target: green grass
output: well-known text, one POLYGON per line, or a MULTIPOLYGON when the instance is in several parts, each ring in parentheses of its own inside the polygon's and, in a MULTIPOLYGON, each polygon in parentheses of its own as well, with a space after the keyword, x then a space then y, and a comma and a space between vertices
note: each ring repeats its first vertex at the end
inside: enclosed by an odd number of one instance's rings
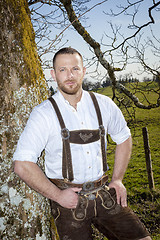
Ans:
MULTIPOLYGON (((127 189, 128 195, 128 203, 130 207, 134 210, 151 233, 153 240, 156 240, 160 239, 159 223, 160 221, 160 176, 159 178, 160 170, 160 131, 160 108, 156 108, 148 110, 140 109, 136 107, 131 104, 129 104, 128 110, 132 115, 133 111, 135 115, 135 119, 130 119, 124 107, 121 105, 121 109, 124 114, 132 133, 133 141, 133 147, 132 156, 127 170, 123 181, 127 189), (150 148, 152 163, 153 174, 155 185, 155 190, 150 191, 148 181, 148 177, 146 167, 145 155, 144 150, 142 130, 143 127, 147 127, 148 131, 150 148)), ((110 167, 109 174, 109 178, 111 179, 112 172, 113 168, 114 158, 115 145, 109 137, 107 160, 110 167)), ((112 98, 112 92, 110 87, 103 89, 99 89, 99 93, 106 95, 112 98)), ((154 103, 157 96, 153 91, 148 91, 147 96, 150 102, 154 103)), ((154 90, 158 87, 152 84, 146 87, 146 83, 141 83, 139 87, 145 89, 150 90, 150 89, 154 90)), ((144 97, 139 91, 139 88, 136 94, 143 103, 146 103, 146 99, 144 97)), ((127 86, 134 92, 132 84, 131 86, 127 86)), ((117 102, 118 106, 120 104, 117 102)))

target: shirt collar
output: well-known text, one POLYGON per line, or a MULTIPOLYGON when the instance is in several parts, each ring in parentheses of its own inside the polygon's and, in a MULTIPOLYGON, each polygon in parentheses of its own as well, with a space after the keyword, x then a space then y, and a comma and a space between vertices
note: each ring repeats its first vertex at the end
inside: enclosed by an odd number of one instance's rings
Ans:
MULTIPOLYGON (((57 95, 57 99, 58 98, 65 103, 69 105, 71 104, 67 101, 69 100, 66 100, 62 94, 58 89, 56 95, 57 95)), ((77 104, 78 105, 80 105, 84 100, 85 95, 84 97, 86 90, 85 92, 82 88, 82 96, 80 100, 77 104)))

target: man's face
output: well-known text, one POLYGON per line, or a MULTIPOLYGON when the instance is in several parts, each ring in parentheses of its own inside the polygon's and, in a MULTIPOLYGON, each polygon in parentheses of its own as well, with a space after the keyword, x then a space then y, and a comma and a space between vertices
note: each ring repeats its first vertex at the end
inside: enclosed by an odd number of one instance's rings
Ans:
POLYGON ((54 70, 51 73, 54 79, 56 80, 59 90, 67 94, 72 95, 76 94, 79 91, 81 91, 83 78, 85 74, 85 68, 83 67, 83 63, 81 57, 76 53, 74 54, 61 54, 56 57, 55 66, 54 70))

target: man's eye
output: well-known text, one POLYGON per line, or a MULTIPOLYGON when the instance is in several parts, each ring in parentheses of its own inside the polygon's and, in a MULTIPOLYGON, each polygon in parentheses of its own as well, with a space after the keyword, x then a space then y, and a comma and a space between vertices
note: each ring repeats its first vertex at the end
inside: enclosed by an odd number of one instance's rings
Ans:
POLYGON ((73 70, 78 70, 78 67, 74 67, 73 70))
POLYGON ((61 72, 65 71, 65 69, 60 69, 60 73, 61 72))

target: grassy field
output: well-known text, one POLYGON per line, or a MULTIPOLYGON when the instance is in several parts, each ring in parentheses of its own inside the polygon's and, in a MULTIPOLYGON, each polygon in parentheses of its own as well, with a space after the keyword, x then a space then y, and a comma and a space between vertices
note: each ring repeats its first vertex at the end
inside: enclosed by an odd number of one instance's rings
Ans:
MULTIPOLYGON (((131 208, 137 213, 141 220, 146 226, 150 232, 153 240, 159 240, 160 238, 160 197, 160 135, 160 108, 155 108, 150 110, 135 108, 130 107, 129 103, 127 111, 129 111, 130 115, 135 115, 135 119, 130 119, 127 114, 125 108, 121 105, 121 109, 124 114, 132 133, 133 141, 133 150, 131 159, 127 170, 124 179, 124 183, 127 189, 128 195, 128 203, 131 208), (148 181, 143 141, 142 128, 147 127, 149 136, 149 140, 151 155, 152 162, 153 174, 155 185, 155 190, 150 191, 148 181)), ((109 170, 109 178, 111 179, 112 172, 113 168, 114 157, 115 145, 109 137, 107 160, 111 170, 109 170)), ((103 89, 99 89, 99 93, 112 97, 112 92, 110 87, 103 89)), ((148 91, 147 95, 150 101, 153 103, 157 96, 154 92, 148 91)), ((143 95, 137 90, 137 97, 145 103, 146 101, 143 95)), ((140 86, 142 88, 147 88, 146 83, 141 83, 140 86)), ((153 89, 154 91, 155 86, 149 85, 147 90, 153 89)))

